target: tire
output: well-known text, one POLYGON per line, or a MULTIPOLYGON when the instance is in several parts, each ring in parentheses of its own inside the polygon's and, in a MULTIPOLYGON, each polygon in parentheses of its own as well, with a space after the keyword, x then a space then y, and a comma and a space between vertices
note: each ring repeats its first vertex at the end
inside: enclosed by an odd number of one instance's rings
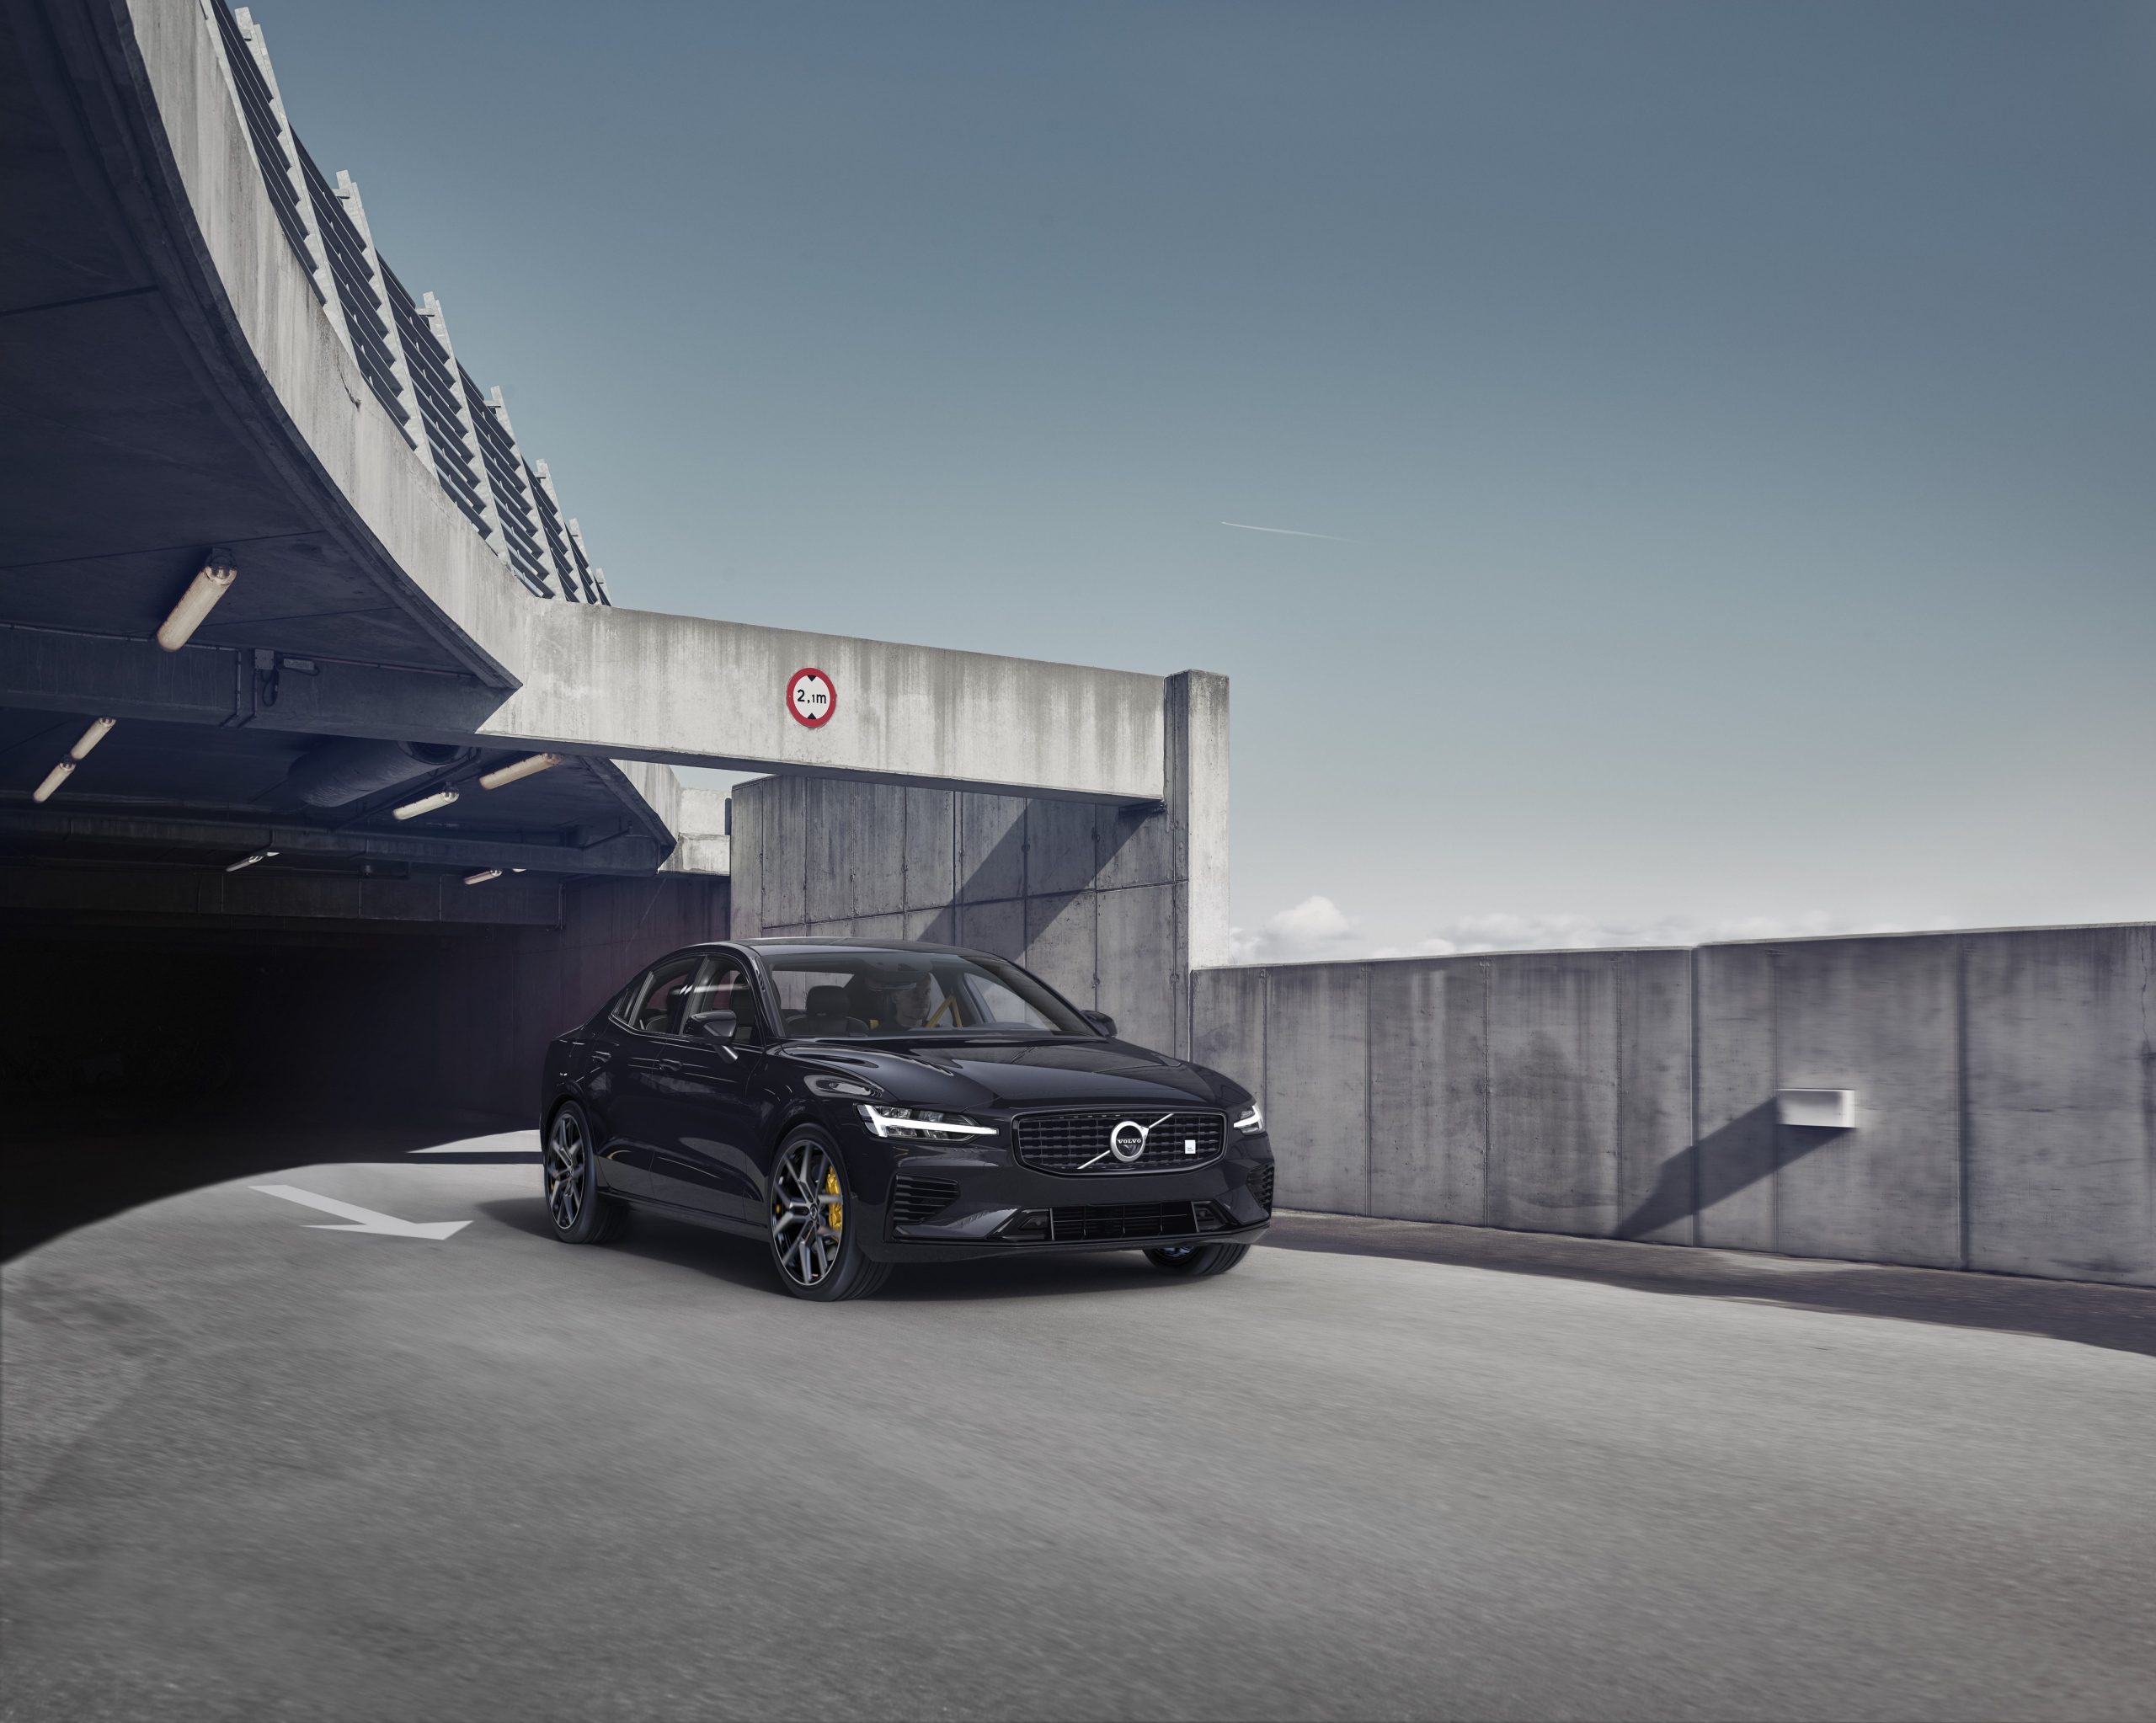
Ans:
POLYGON ((809 1127, 792 1133, 782 1144, 774 1164, 769 1194, 769 1238, 774 1267, 782 1288, 793 1297, 817 1302, 834 1302, 872 1294, 888 1280, 891 1265, 869 1258, 861 1246, 859 1227, 848 1225, 854 1205, 843 1161, 834 1141, 821 1130, 809 1127))
POLYGON ((1225 1273, 1243 1260, 1251 1247, 1247 1242, 1222 1242, 1148 1249, 1144 1254, 1160 1271, 1179 1278, 1198 1278, 1225 1273))
POLYGON ((619 1235, 627 1221, 625 1205, 598 1192, 591 1128, 583 1108, 573 1101, 558 1108, 550 1121, 542 1150, 542 1187, 553 1235, 561 1242, 583 1245, 600 1244, 619 1235))

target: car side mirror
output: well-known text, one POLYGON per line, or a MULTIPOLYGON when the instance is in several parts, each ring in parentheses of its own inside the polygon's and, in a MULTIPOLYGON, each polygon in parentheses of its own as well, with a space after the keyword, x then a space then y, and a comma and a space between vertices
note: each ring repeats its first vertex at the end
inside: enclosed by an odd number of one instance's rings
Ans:
POLYGON ((1091 1010, 1082 1010, 1081 1015, 1104 1037, 1113 1038, 1117 1032, 1116 1020, 1108 1013, 1091 1010))
POLYGON ((734 1011, 720 1009, 688 1014, 686 1026, 692 1032, 721 1042, 731 1042, 735 1038, 740 1025, 740 1018, 734 1011))

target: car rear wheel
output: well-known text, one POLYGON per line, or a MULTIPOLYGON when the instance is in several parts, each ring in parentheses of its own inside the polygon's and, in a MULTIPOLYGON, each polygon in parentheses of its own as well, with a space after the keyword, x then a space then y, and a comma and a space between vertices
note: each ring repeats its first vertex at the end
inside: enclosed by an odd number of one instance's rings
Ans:
POLYGON ((1182 1278, 1200 1278, 1225 1272, 1243 1260, 1251 1246, 1246 1242, 1223 1242, 1209 1244, 1192 1244, 1148 1249, 1144 1254, 1161 1271, 1182 1278))
POLYGON ((554 1236, 567 1243, 598 1244, 618 1235, 626 1223, 626 1211, 619 1201, 601 1195, 597 1188, 595 1151, 588 1121, 580 1106, 570 1102, 558 1109, 549 1127, 542 1155, 543 1187, 554 1236))
POLYGON ((888 1279, 890 1265, 869 1259, 860 1246, 857 1225, 850 1226, 851 1196, 836 1147, 820 1132, 811 1129, 796 1133, 782 1145, 770 1192, 770 1235, 772 1254, 783 1288, 792 1296, 816 1301, 836 1301, 873 1293, 888 1279))

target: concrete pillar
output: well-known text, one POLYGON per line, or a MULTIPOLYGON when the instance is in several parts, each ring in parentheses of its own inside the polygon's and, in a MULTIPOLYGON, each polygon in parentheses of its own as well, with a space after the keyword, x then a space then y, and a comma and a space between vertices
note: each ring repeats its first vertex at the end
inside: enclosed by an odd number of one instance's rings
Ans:
MULTIPOLYGON (((287 119, 263 32, 248 8, 242 7, 231 14, 259 81, 276 151, 280 157, 289 191, 288 205, 305 246, 307 264, 317 292, 327 309, 333 333, 349 352, 351 345, 342 309, 339 291, 323 239, 312 219, 312 205, 299 161, 296 142, 287 119)), ((236 84, 245 75, 239 66, 227 64, 236 84)), ((235 88, 235 94, 244 113, 248 101, 235 88)))
POLYGON ((562 593, 572 602, 595 602, 595 592, 588 586, 579 564, 579 552, 571 534, 569 519, 562 507, 547 461, 539 459, 530 465, 536 504, 545 516, 543 539, 552 564, 560 579, 562 593))
POLYGON ((1174 820, 1179 875, 1186 888, 1187 908, 1182 967, 1185 970, 1222 965, 1229 961, 1229 686, 1225 675, 1188 669, 1167 678, 1166 693, 1165 780, 1170 817, 1174 820))
POLYGON ((391 302, 358 187, 348 172, 339 170, 334 190, 360 240, 369 285, 374 296, 372 307, 382 331, 398 393, 407 416, 403 429, 407 440, 432 476, 435 472, 434 457, 398 318, 391 302))
POLYGON ((570 517, 567 522, 567 529, 579 572, 585 577, 588 591, 595 596, 595 602, 611 606, 611 601, 603 569, 592 562, 577 518, 570 517))
POLYGON ((484 403, 507 445, 509 486, 495 485, 495 500, 507 534, 512 513, 519 522, 537 564, 533 574, 545 589, 547 597, 560 596, 568 584, 554 556, 548 533, 536 499, 530 467, 516 440, 501 387, 496 385, 488 391, 484 403), (547 577, 562 582, 558 592, 547 577))
POLYGON ((508 559, 506 542, 483 453, 473 418, 464 374, 456 358, 443 310, 435 293, 427 291, 422 296, 420 312, 436 343, 447 375, 447 392, 457 431, 467 457, 470 484, 482 514, 482 534, 489 548, 505 563, 508 559))

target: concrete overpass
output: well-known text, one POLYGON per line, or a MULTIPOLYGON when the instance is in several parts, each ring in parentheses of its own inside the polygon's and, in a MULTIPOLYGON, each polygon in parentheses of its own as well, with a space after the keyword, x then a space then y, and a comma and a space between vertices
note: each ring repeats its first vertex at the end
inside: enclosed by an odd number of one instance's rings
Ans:
POLYGON ((958 797, 1020 797, 1074 808, 1065 869, 1091 878, 1096 819, 1153 840, 1145 921, 1099 984, 1092 957, 1059 976, 1091 1001, 1185 995, 1191 964, 1225 957, 1225 684, 643 612, 620 605, 546 462, 519 445, 499 388, 483 390, 451 339, 446 308, 398 277, 350 175, 318 164, 286 109, 263 29, 218 0, 9 0, 5 189, 18 220, 0 264, 0 506, 10 529, 0 589, 0 910, 70 974, 72 933, 375 937, 520 930, 521 957, 468 938, 432 989, 454 993, 516 965, 528 1023, 440 1085, 480 1105, 505 1102, 530 1035, 586 1010, 609 965, 632 966, 657 929, 703 936, 728 926, 729 816, 724 797, 683 786, 670 766, 702 763, 937 798, 960 868, 958 797), (836 706, 806 724, 787 703, 794 673, 812 668, 836 706), (206 568, 216 600, 184 630, 176 621, 206 568))
MULTIPOLYGON (((614 770, 608 761, 692 763, 1157 807, 1167 777, 1163 678, 617 609, 545 466, 519 448, 498 390, 484 395, 450 344, 446 316, 431 295, 415 300, 378 252, 355 184, 323 174, 286 120, 262 33, 242 11, 146 3, 14 8, 11 205, 29 216, 5 264, 6 495, 13 542, 0 598, 0 703, 14 713, 118 717, 123 730, 64 797, 79 826, 97 804, 157 800, 106 767, 149 725, 168 772, 180 758, 252 754, 264 767, 340 737, 470 749, 466 777, 538 749, 573 756, 579 770, 516 798, 547 797, 547 823, 590 831, 611 800, 622 840, 583 838, 579 863, 647 870, 657 862, 672 794, 656 774, 614 770), (200 566, 212 559, 238 572, 227 595, 177 653, 153 653, 145 643, 200 566), (842 691, 829 723, 804 727, 785 707, 789 676, 811 665, 842 691)), ((498 825, 463 808, 453 824, 470 860, 498 825)), ((45 770, 19 718, 10 780, 45 770)), ((70 815, 10 813, 17 830, 42 831, 70 815)), ((167 781, 175 813, 210 787, 167 781)), ((233 810, 245 776, 225 768, 222 803, 233 810)))

